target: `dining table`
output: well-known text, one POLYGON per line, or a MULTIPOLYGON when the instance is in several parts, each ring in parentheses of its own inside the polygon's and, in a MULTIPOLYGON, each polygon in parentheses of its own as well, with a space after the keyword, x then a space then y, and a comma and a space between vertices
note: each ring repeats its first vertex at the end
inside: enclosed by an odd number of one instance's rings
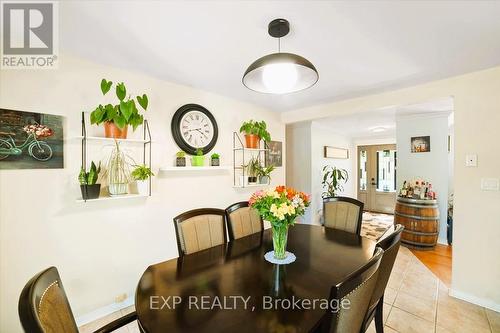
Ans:
POLYGON ((265 261, 264 254, 273 249, 271 228, 262 232, 231 241, 215 247, 148 266, 140 279, 136 290, 135 303, 139 327, 142 332, 155 333, 178 332, 264 332, 289 333, 314 331, 329 309, 324 306, 329 300, 332 287, 342 282, 351 274, 367 263, 374 253, 376 242, 360 235, 316 225, 297 224, 289 228, 287 250, 296 256, 296 261, 282 266, 265 261))

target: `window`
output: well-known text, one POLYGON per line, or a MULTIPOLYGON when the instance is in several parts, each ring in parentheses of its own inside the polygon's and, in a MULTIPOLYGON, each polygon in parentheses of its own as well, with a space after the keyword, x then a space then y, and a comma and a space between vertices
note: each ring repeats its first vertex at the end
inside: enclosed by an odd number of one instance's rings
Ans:
POLYGON ((377 153, 377 191, 392 192, 396 191, 396 150, 378 150, 377 153))

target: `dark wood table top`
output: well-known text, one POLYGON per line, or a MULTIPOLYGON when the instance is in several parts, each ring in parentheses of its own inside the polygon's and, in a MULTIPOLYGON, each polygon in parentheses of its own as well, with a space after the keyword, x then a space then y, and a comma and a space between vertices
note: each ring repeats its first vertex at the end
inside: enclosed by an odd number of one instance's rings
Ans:
POLYGON ((318 300, 314 309, 304 309, 312 306, 301 305, 299 310, 287 308, 288 303, 280 302, 276 309, 268 309, 275 300, 300 300, 329 299, 331 286, 343 281, 347 275, 359 268, 371 258, 376 244, 369 239, 349 233, 317 226, 299 224, 290 228, 287 249, 296 255, 297 261, 288 265, 274 265, 264 260, 264 254, 272 249, 272 236, 270 230, 203 251, 149 266, 139 281, 135 302, 139 323, 143 330, 150 333, 181 332, 309 332, 326 312, 320 308, 318 300))

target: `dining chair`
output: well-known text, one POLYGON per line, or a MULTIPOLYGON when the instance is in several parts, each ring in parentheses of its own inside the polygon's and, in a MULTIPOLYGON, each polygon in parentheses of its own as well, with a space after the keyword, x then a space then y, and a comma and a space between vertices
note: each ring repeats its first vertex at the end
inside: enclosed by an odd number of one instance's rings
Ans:
MULTIPOLYGON (((56 267, 51 267, 39 273, 29 280, 23 289, 19 299, 18 310, 21 323, 25 332, 30 333, 77 333, 78 329, 60 277, 56 267)), ((105 333, 114 331, 132 322, 137 319, 135 311, 99 328, 95 333, 105 333)))
POLYGON ((349 275, 346 279, 331 288, 330 303, 338 307, 335 309, 329 309, 323 319, 318 328, 313 332, 332 333, 359 333, 362 327, 364 316, 368 308, 377 280, 380 262, 384 251, 378 247, 375 252, 374 256, 362 267, 349 275))
POLYGON ((225 210, 229 236, 230 240, 238 239, 252 234, 262 232, 263 230, 263 222, 260 216, 256 210, 250 207, 248 201, 243 201, 231 205, 225 210))
POLYGON ((362 202, 352 198, 346 197, 328 197, 323 199, 323 208, 324 226, 329 228, 338 229, 354 233, 359 235, 361 231, 363 209, 364 205, 362 202))
POLYGON ((184 212, 173 219, 176 232, 179 255, 189 254, 207 249, 227 242, 225 222, 225 211, 220 209, 212 208, 201 208, 184 212))
POLYGON ((377 243, 377 247, 383 248, 384 252, 381 261, 377 281, 364 321, 362 332, 365 332, 368 328, 372 320, 375 319, 376 333, 383 333, 383 303, 384 293, 390 277, 391 272, 395 262, 400 246, 401 233, 404 229, 404 226, 397 224, 395 228, 394 232, 389 235, 385 238, 377 243))

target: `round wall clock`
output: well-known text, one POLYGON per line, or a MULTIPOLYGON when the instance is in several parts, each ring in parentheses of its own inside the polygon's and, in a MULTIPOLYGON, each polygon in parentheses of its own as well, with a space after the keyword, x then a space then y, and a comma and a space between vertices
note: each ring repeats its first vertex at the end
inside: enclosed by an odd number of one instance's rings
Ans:
POLYGON ((216 144, 218 136, 218 128, 214 117, 207 109, 200 105, 196 104, 186 104, 178 109, 173 116, 171 123, 171 129, 174 140, 180 148, 188 154, 195 155, 197 149, 202 149, 204 154, 208 153, 216 144))

